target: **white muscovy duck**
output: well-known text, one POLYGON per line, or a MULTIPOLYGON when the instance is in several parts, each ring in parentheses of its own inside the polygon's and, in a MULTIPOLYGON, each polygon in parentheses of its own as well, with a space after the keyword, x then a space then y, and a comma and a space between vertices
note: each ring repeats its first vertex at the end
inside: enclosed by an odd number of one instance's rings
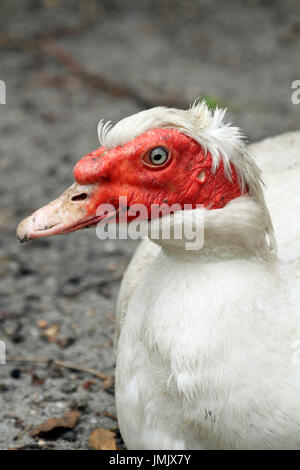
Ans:
POLYGON ((100 123, 99 134, 102 147, 81 159, 74 168, 75 183, 56 200, 34 213, 19 225, 17 233, 21 241, 74 231, 99 222, 103 215, 97 215, 97 206, 107 202, 117 208, 118 196, 127 196, 129 209, 134 203, 143 203, 148 209, 153 204, 192 204, 193 210, 182 210, 183 222, 197 231, 203 229, 190 215, 196 213, 204 215, 204 245, 202 249, 186 250, 186 240, 170 239, 143 240, 125 274, 118 301, 116 392, 117 413, 122 436, 128 449, 279 449, 300 448, 300 365, 293 355, 300 336, 300 225, 298 217, 300 206, 300 133, 285 134, 248 148, 239 129, 224 123, 224 111, 218 109, 211 113, 203 102, 185 111, 160 107, 147 110, 122 120, 113 127, 100 123), (255 154, 267 183, 266 198, 271 213, 279 248, 277 256, 272 224, 263 193, 259 171, 250 154, 255 154))

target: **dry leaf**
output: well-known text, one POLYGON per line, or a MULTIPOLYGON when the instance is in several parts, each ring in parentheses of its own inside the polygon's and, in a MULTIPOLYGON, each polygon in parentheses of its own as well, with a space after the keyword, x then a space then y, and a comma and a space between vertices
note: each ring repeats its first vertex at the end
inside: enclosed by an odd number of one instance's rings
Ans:
POLYGON ((117 450, 115 438, 115 433, 111 431, 101 428, 96 428, 91 434, 89 438, 89 447, 95 450, 117 450))
POLYGON ((66 413, 58 418, 51 418, 38 426, 34 430, 30 432, 30 437, 34 437, 53 432, 54 431, 58 433, 58 434, 63 432, 67 429, 72 429, 76 426, 78 422, 80 417, 80 413, 75 410, 66 413))

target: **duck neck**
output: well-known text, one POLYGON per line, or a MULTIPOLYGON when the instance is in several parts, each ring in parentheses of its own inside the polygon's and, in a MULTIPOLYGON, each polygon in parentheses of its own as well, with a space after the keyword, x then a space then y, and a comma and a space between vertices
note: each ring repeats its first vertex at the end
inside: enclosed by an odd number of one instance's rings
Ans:
POLYGON ((259 257, 270 261, 277 258, 269 246, 267 238, 265 218, 265 208, 261 208, 250 196, 243 196, 232 201, 221 209, 210 210, 204 209, 197 209, 190 211, 182 211, 182 219, 184 227, 181 239, 173 237, 166 239, 160 235, 158 239, 152 238, 152 240, 159 244, 167 255, 179 257, 186 260, 193 259, 205 262, 213 262, 224 261, 230 259, 259 257), (191 234, 195 235, 192 242, 190 237, 191 234))

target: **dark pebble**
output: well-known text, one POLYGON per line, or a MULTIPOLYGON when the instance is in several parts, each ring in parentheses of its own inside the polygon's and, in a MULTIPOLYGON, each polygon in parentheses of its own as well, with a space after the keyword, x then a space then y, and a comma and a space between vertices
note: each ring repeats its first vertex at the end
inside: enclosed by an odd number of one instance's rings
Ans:
POLYGON ((10 387, 4 383, 0 383, 0 393, 4 393, 10 390, 10 387))
POLYGON ((77 391, 77 385, 73 383, 67 382, 63 384, 61 388, 61 392, 68 394, 73 393, 77 391))
POLYGON ((75 442, 77 439, 77 435, 75 431, 71 430, 64 432, 61 436, 62 439, 68 442, 75 442))
POLYGON ((10 373, 10 376, 15 379, 19 379, 21 377, 21 373, 20 369, 16 368, 14 369, 12 369, 10 373))

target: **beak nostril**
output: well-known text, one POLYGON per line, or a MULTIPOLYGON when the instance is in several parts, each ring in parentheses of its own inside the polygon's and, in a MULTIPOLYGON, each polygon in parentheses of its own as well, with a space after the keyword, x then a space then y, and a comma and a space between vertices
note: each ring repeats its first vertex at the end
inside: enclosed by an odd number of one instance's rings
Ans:
POLYGON ((81 201, 86 199, 87 198, 87 194, 85 193, 79 193, 81 194, 74 195, 71 199, 71 201, 81 201))

